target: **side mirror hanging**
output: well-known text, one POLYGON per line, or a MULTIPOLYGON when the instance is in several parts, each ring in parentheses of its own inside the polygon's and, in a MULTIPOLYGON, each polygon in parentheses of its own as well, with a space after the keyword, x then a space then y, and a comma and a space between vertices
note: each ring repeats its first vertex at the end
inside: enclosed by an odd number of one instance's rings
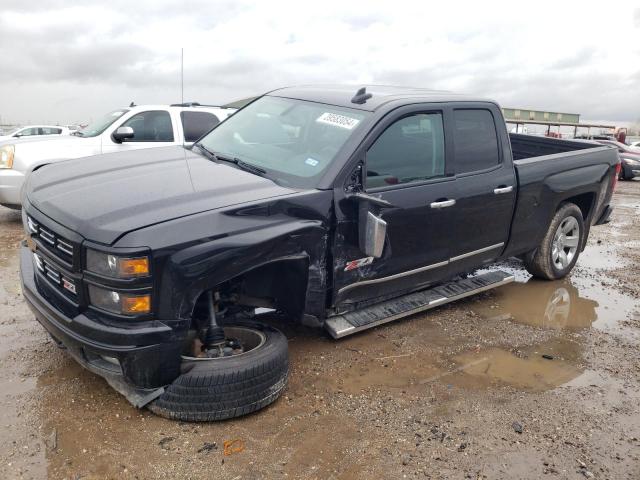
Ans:
POLYGON ((363 192, 357 192, 346 195, 348 199, 358 202, 358 227, 359 247, 364 254, 376 258, 380 258, 383 253, 386 238, 387 222, 378 216, 380 211, 384 208, 393 208, 394 206, 389 202, 381 198, 373 196, 363 192))

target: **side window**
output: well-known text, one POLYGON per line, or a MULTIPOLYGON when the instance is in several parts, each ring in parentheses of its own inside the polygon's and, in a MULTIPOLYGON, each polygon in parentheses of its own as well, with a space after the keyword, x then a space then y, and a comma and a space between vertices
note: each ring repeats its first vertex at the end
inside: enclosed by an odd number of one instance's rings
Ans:
POLYGON ((61 133, 61 129, 57 128, 44 127, 42 128, 41 129, 42 135, 56 135, 61 133))
POLYGON ((366 156, 366 168, 367 172, 366 185, 368 189, 386 186, 420 181, 444 175, 445 167, 443 121, 441 113, 426 113, 413 115, 398 120, 386 129, 369 149, 366 156))
POLYGON ((16 134, 16 136, 29 136, 38 135, 38 129, 35 127, 31 128, 27 128, 23 129, 16 134))
POLYGON ((180 113, 186 143, 187 142, 194 142, 207 132, 220 123, 218 117, 213 114, 205 112, 184 111, 180 113))
POLYGON ((134 137, 125 141, 129 142, 170 142, 174 141, 173 129, 170 114, 166 111, 147 111, 135 115, 121 125, 131 127, 134 131, 134 137))
POLYGON ((496 129, 493 117, 489 110, 476 109, 470 110, 454 110, 454 153, 456 174, 483 170, 499 165, 500 161, 496 129))

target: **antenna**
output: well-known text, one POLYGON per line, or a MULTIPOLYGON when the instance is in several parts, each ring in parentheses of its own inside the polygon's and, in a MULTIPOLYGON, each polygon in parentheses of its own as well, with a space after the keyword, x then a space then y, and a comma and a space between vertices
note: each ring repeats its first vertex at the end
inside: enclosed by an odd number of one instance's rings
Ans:
POLYGON ((366 92, 366 87, 359 88, 355 95, 351 100, 352 103, 357 104, 362 104, 366 103, 366 101, 372 97, 372 94, 366 92))
POLYGON ((184 48, 181 48, 181 103, 184 103, 184 68, 183 64, 184 56, 184 48))

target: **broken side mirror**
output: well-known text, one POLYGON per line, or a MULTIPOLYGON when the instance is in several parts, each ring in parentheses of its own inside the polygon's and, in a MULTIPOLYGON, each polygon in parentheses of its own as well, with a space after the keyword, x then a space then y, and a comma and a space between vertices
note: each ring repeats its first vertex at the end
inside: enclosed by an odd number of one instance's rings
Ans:
POLYGON ((359 192, 348 195, 348 198, 358 202, 358 225, 359 247, 366 256, 377 258, 382 256, 384 248, 386 236, 387 222, 379 216, 379 211, 383 208, 393 208, 392 204, 383 199, 366 194, 366 193, 359 192))
POLYGON ((386 236, 387 222, 373 213, 367 208, 361 205, 359 211, 359 241, 360 249, 368 256, 376 258, 380 258, 383 252, 386 236))

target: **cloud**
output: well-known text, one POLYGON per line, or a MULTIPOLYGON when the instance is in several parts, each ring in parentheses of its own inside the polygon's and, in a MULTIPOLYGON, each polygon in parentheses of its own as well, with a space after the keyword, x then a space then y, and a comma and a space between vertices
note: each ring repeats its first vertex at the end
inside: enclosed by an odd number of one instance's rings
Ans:
POLYGON ((191 0, 172 2, 167 0, 103 1, 91 0, 77 4, 56 0, 41 0, 26 10, 22 1, 4 0, 0 16, 0 115, 4 121, 85 121, 128 103, 169 103, 180 99, 180 49, 184 47, 185 99, 217 104, 286 85, 317 83, 375 83, 417 86, 465 92, 493 98, 508 106, 580 112, 584 118, 609 118, 621 121, 635 121, 640 115, 640 46, 637 42, 640 11, 631 1, 622 1, 614 11, 583 9, 542 0, 525 14, 506 3, 490 8, 483 2, 413 3, 401 6, 392 2, 351 2, 324 0, 319 8, 306 7, 304 3, 289 1, 268 2, 191 0), (602 45, 602 38, 616 39, 612 47, 602 45))

